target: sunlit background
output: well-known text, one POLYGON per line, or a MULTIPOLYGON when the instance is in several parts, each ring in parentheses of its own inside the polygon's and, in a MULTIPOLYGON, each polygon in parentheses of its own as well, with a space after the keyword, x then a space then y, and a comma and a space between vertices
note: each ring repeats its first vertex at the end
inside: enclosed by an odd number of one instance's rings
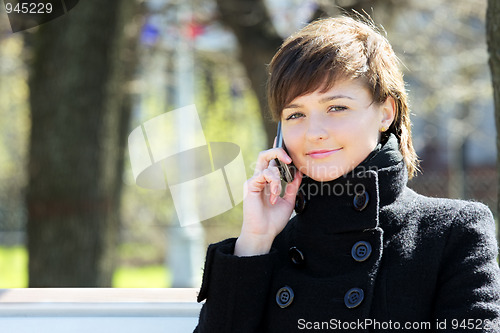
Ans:
MULTIPOLYGON (((481 200, 496 214, 496 131, 485 34, 486 0, 382 0, 364 1, 348 0, 326 1, 270 0, 264 1, 267 12, 258 7, 259 1, 198 0, 188 1, 122 1, 129 8, 122 13, 123 22, 115 33, 125 40, 110 58, 119 60, 104 67, 125 66, 120 80, 114 82, 128 99, 130 118, 116 130, 127 133, 147 120, 192 101, 196 104, 207 141, 233 142, 241 147, 249 177, 258 152, 267 148, 274 137, 274 126, 263 109, 261 89, 265 84, 256 73, 263 73, 278 41, 321 15, 340 15, 343 9, 363 9, 383 28, 402 62, 411 102, 414 145, 421 160, 422 172, 408 185, 424 195, 481 200), (266 28, 259 36, 251 27, 261 23, 266 28), (232 26, 230 10, 239 21, 239 31, 232 26), (193 82, 187 88, 181 82, 193 82)), ((49 246, 28 249, 27 229, 30 213, 26 198, 29 181, 30 135, 40 123, 32 122, 29 79, 36 59, 41 51, 35 45, 48 48, 53 44, 39 36, 45 26, 66 28, 80 15, 90 15, 99 2, 81 1, 70 13, 40 27, 12 34, 5 10, 0 10, 0 288, 26 287, 36 284, 37 275, 44 275, 43 269, 32 273, 32 281, 28 281, 28 258, 43 252, 56 253, 70 250, 63 245, 65 237, 49 246)), ((121 166, 111 172, 121 174, 122 186, 116 194, 122 203, 117 206, 119 222, 111 238, 101 237, 113 253, 105 264, 113 287, 197 287, 207 244, 229 237, 237 237, 242 219, 241 204, 232 210, 203 222, 194 230, 180 228, 169 191, 151 191, 135 185, 126 148, 121 166)), ((79 281, 59 281, 50 274, 42 279, 44 286, 79 286, 79 281)), ((76 267, 87 254, 74 251, 74 260, 59 264, 62 271, 76 267)), ((63 140, 47 125, 37 131, 49 131, 50 140, 63 140)), ((80 38, 83 29, 75 29, 74 39, 66 37, 69 45, 80 38)), ((51 207, 60 215, 69 212, 59 208, 57 198, 51 207)), ((37 177, 58 177, 54 173, 41 170, 37 177)), ((76 49, 80 53, 102 52, 97 49, 76 49)), ((63 59, 73 56, 68 50, 58 55, 63 59)), ((110 286, 105 282, 99 283, 89 282, 89 286, 110 286)), ((96 144, 95 149, 121 150, 96 144)), ((107 25, 92 28, 107 31, 107 25)), ((37 91, 37 101, 43 100, 37 91)), ((74 99, 84 98, 75 93, 74 99)), ((73 177, 78 178, 77 168, 73 177)))

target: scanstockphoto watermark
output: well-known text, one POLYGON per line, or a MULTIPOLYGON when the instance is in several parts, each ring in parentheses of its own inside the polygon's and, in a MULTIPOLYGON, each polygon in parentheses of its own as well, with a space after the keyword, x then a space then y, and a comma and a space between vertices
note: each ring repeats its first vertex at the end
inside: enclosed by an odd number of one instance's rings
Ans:
POLYGON ((390 321, 378 321, 374 319, 359 319, 355 321, 344 321, 337 319, 331 319, 328 321, 308 321, 304 319, 299 319, 297 325, 298 329, 307 331, 322 330, 329 330, 333 331, 340 330, 352 330, 354 331, 371 329, 388 331, 395 330, 430 330, 435 329, 438 322, 433 326, 433 323, 428 321, 416 322, 401 322, 389 320, 390 321))
POLYGON ((129 154, 132 174, 137 185, 144 188, 154 190, 168 190, 172 198, 180 225, 185 226, 203 221, 223 213, 233 208, 242 201, 244 192, 243 188, 246 178, 246 172, 241 149, 237 144, 229 142, 208 142, 205 137, 200 119, 195 105, 188 105, 156 116, 144 122, 131 131, 128 138, 129 154))
MULTIPOLYGON (((359 166, 354 169, 345 171, 332 165, 332 167, 323 167, 325 171, 329 171, 328 175, 333 179, 332 181, 316 182, 309 182, 303 181, 300 190, 305 199, 316 196, 353 196, 363 194, 366 190, 365 179, 375 176, 373 175, 378 172, 378 168, 375 166, 363 167, 365 166, 359 166), (340 173, 341 177, 334 177, 340 173)), ((311 169, 307 168, 301 168, 300 171, 308 177, 314 179, 314 174, 311 175, 305 174, 311 169)), ((264 190, 267 196, 271 194, 271 188, 267 186, 264 190)), ((258 172, 257 174, 253 176, 259 176, 258 172)), ((327 174, 319 172, 323 175, 327 174)))
MULTIPOLYGON (((294 174, 298 171, 307 176, 314 179, 332 179, 347 178, 364 179, 372 177, 374 173, 378 173, 379 170, 377 166, 365 166, 363 165, 347 167, 334 165, 327 166, 310 164, 298 167, 291 164, 294 174)), ((278 170, 277 165, 272 161, 269 167, 275 169, 277 174, 278 170)), ((250 166, 251 169, 256 170, 257 166, 257 162, 253 162, 250 166)))
MULTIPOLYGON (((348 180, 343 183, 325 182, 312 183, 302 184, 299 191, 306 200, 316 196, 346 196, 353 197, 357 195, 363 194, 366 190, 365 184, 359 183, 355 183, 349 180, 348 180)), ((264 187, 264 192, 267 196, 271 194, 271 186, 264 187)))
POLYGON ((355 183, 348 180, 346 182, 340 183, 329 182, 309 183, 303 185, 300 190, 307 200, 307 197, 322 196, 353 196, 361 194, 365 192, 365 185, 361 183, 355 183))
POLYGON ((378 166, 370 166, 358 165, 360 166, 351 165, 350 167, 333 165, 314 165, 314 161, 313 163, 301 167, 297 169, 304 174, 305 174, 314 179, 335 179, 344 178, 363 179, 368 178, 373 176, 373 172, 378 173, 378 166))
POLYGON ((432 330, 468 330, 472 331, 477 330, 491 330, 498 331, 500 328, 500 321, 497 319, 492 320, 488 319, 470 319, 436 319, 432 321, 411 321, 403 322, 388 320, 390 321, 379 321, 375 319, 359 319, 355 321, 343 321, 336 319, 331 319, 328 321, 308 321, 304 319, 299 319, 297 323, 298 329, 306 331, 323 330, 351 330, 355 331, 362 330, 373 330, 396 331, 415 330, 419 331, 432 330))

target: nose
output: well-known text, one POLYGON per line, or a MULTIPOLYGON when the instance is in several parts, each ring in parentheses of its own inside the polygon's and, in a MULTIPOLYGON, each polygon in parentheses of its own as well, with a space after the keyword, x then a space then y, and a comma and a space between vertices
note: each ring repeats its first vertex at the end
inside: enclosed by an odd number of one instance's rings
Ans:
POLYGON ((328 139, 329 136, 325 121, 319 117, 315 116, 317 117, 310 117, 308 124, 307 132, 306 135, 306 139, 310 141, 318 141, 328 139))

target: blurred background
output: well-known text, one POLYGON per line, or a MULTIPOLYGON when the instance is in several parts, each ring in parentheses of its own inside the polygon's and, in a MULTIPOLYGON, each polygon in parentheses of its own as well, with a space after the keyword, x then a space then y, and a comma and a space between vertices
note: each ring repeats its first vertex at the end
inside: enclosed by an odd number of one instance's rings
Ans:
POLYGON ((411 102, 414 142, 423 171, 408 185, 424 195, 480 200, 497 215, 496 131, 485 27, 487 0, 199 0, 118 0, 104 4, 98 0, 81 1, 69 14, 32 29, 12 34, 6 12, 0 9, 0 288, 29 287, 198 287, 207 244, 238 235, 242 219, 241 204, 225 213, 205 221, 195 228, 180 228, 169 191, 145 190, 135 185, 128 158, 127 137, 132 130, 147 120, 183 105, 195 102, 207 141, 233 142, 241 147, 248 175, 251 175, 258 152, 272 145, 276 128, 267 112, 264 89, 267 74, 265 67, 285 37, 318 17, 367 12, 384 30, 403 64, 411 102))

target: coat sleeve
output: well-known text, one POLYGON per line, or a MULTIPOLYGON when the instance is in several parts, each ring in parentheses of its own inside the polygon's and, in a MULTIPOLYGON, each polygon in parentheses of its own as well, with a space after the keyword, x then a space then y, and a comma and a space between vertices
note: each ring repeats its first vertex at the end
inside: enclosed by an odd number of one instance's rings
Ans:
POLYGON ((437 320, 442 321, 446 320, 446 330, 452 332, 500 332, 500 270, 496 258, 498 254, 498 247, 495 232, 495 222, 490 210, 483 204, 472 202, 464 206, 458 213, 452 222, 451 227, 444 250, 439 278, 434 312, 437 320))
POLYGON ((219 333, 240 332, 256 333, 261 332, 260 327, 265 309, 266 300, 270 287, 273 263, 277 254, 273 248, 269 254, 247 257, 233 256, 236 239, 229 239, 209 246, 205 263, 202 284, 198 297, 198 302, 206 300, 200 313, 199 322, 194 332, 203 333, 215 332, 219 333))

